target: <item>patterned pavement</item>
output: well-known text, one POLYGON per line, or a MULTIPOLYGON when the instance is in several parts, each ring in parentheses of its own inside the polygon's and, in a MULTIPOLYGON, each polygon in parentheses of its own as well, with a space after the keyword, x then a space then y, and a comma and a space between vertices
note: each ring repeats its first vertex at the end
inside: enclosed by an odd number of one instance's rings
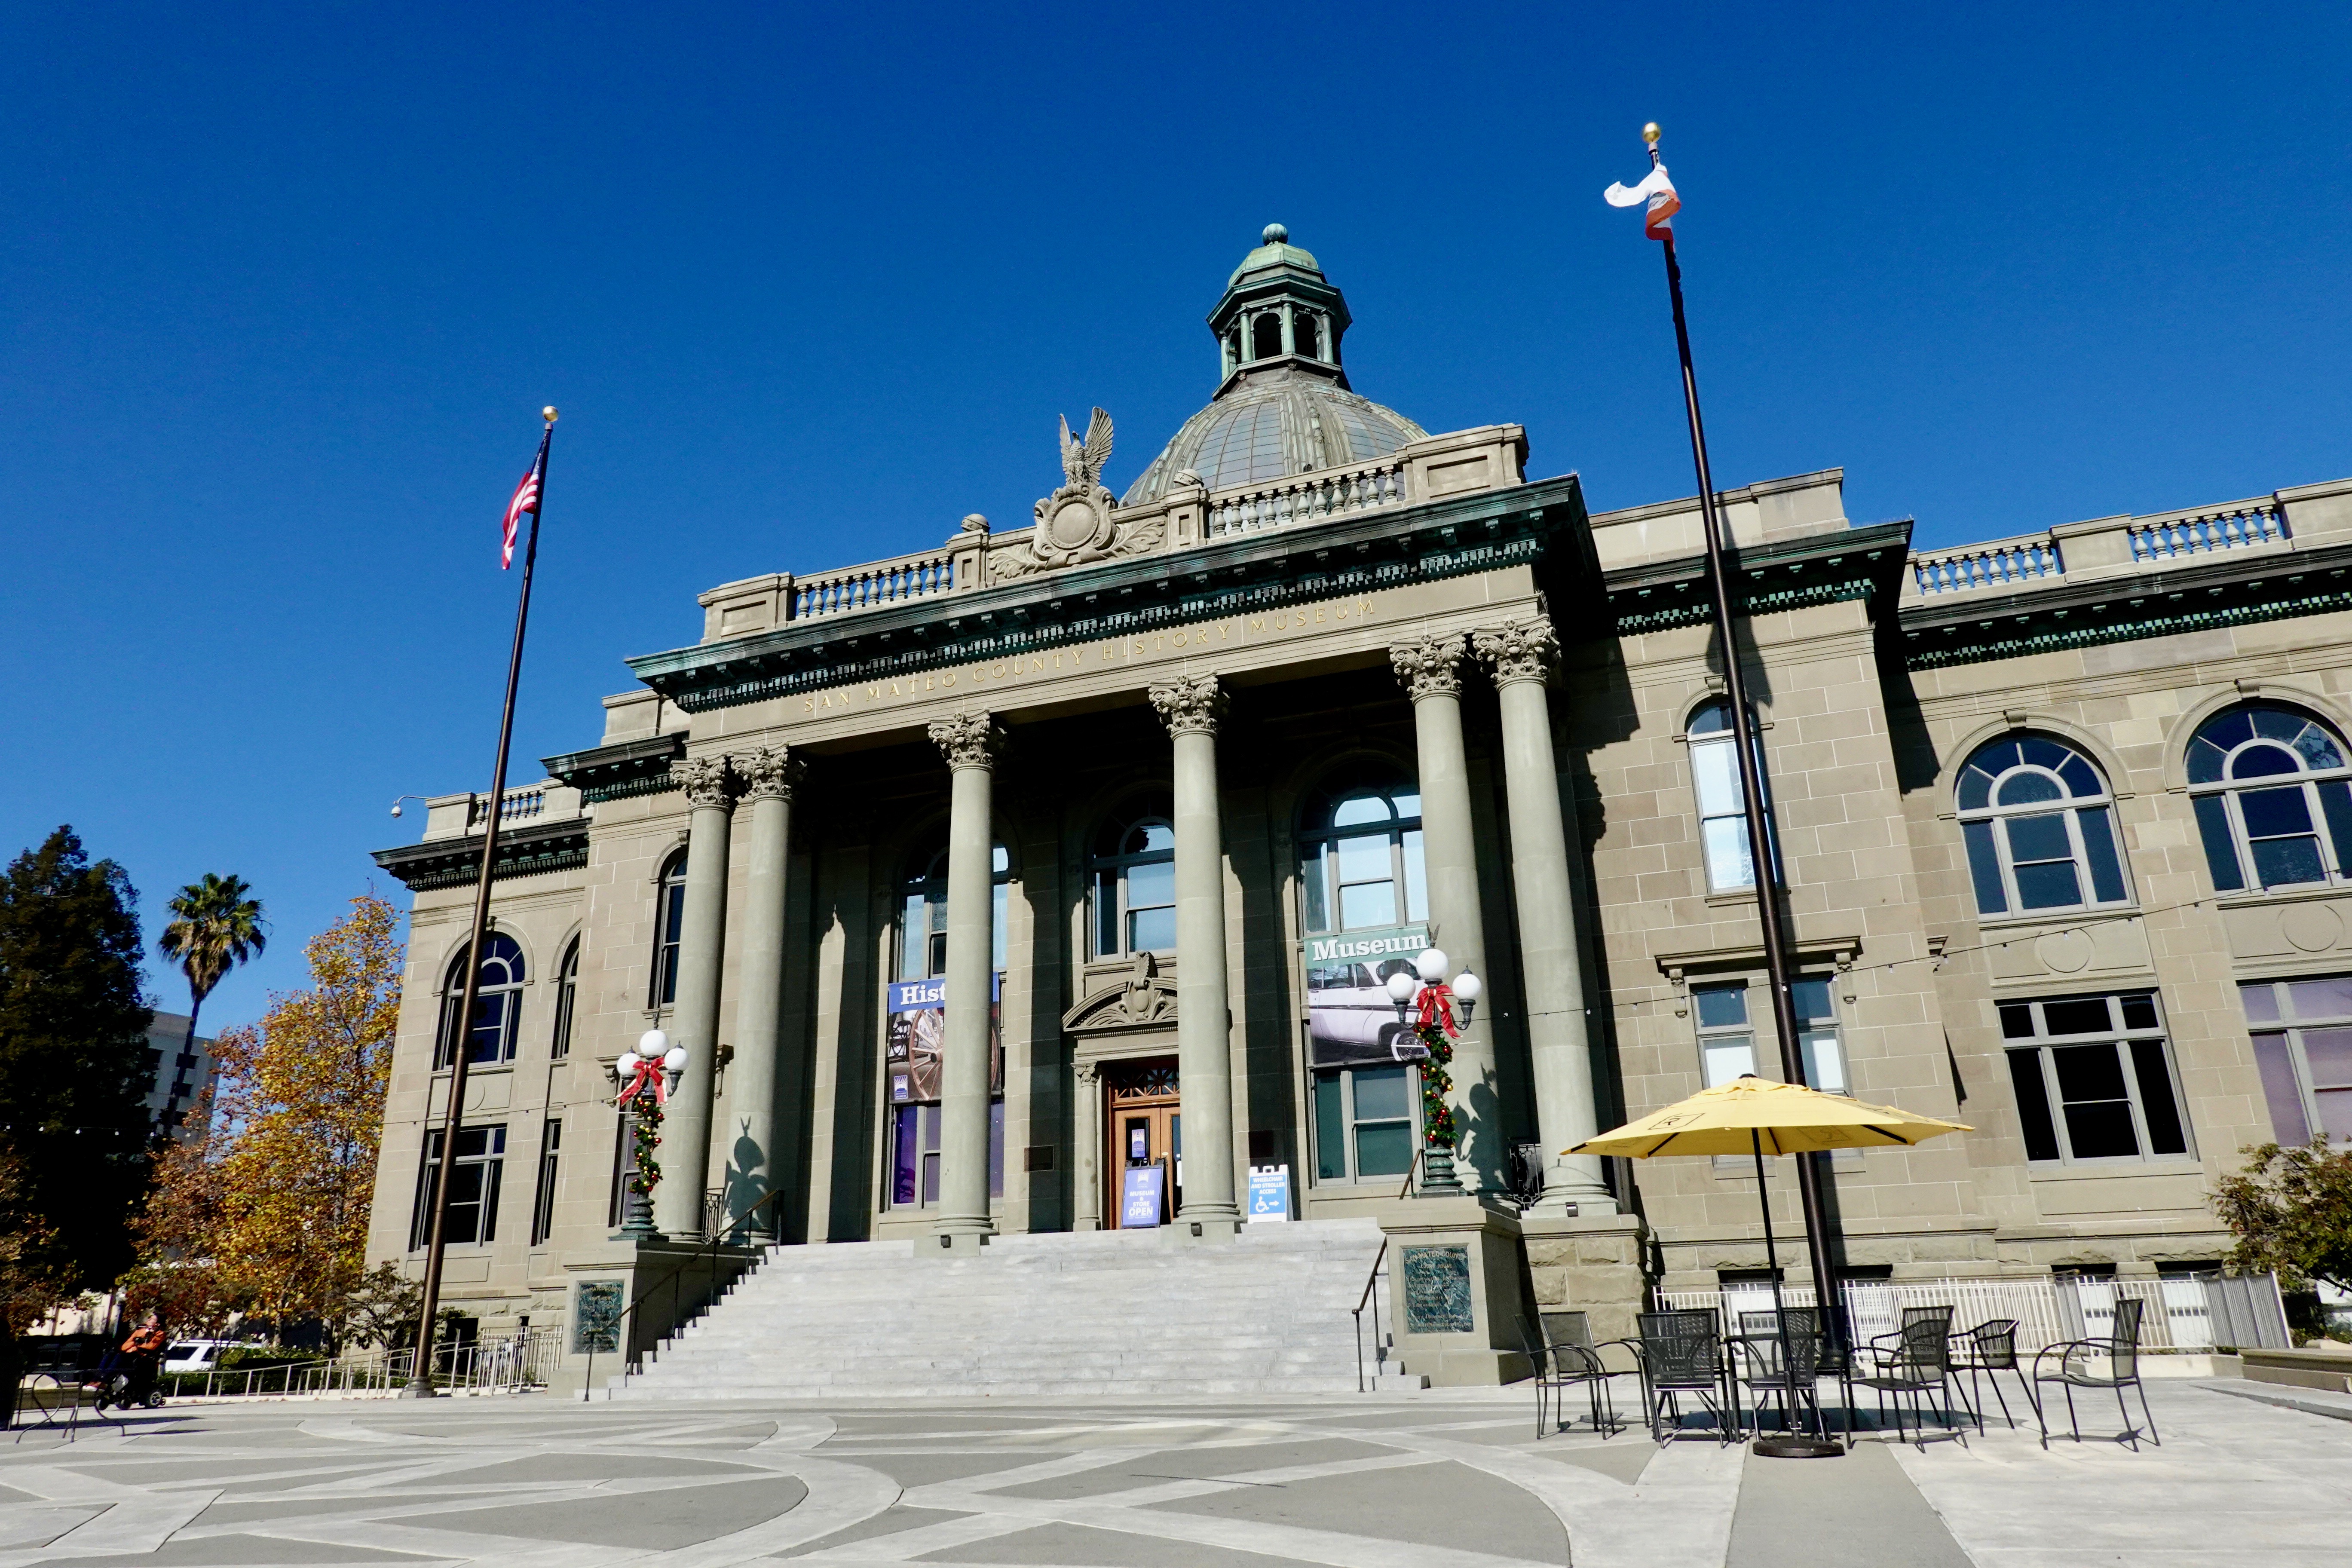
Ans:
POLYGON ((173 1405, 68 1443, 42 1430, 0 1435, 0 1564, 498 1564, 499 1568, 721 1567, 733 1563, 1170 1565, 1173 1568, 1473 1568, 1867 1562, 2034 1568, 2070 1563, 2337 1563, 2352 1512, 2352 1426, 2181 1385, 2157 1392, 2168 1445, 2135 1455, 2107 1445, 2042 1455, 2030 1432, 1994 1431, 1923 1453, 1876 1443, 1849 1461, 1771 1463, 1701 1439, 1658 1448, 1639 1433, 1532 1439, 1530 1397, 1516 1391, 1392 1397, 1106 1403, 1024 1401, 799 1407, 570 1403, 550 1396, 436 1402, 333 1401, 173 1405))

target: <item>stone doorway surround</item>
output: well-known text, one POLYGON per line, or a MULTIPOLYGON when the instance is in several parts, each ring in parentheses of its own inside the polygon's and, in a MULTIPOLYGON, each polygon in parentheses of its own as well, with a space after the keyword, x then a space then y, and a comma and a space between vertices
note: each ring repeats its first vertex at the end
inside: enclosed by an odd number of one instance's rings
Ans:
POLYGON ((1125 1171, 1132 1161, 1134 1134, 1141 1132, 1146 1160, 1162 1163, 1169 1172, 1162 1206, 1162 1225, 1172 1223, 1181 1210, 1181 1095, 1177 1057, 1171 1055, 1113 1059, 1102 1063, 1100 1097, 1106 1112, 1100 1200, 1108 1228, 1123 1228, 1119 1218, 1125 1171))
POLYGON ((1072 1174, 1076 1210, 1072 1228, 1082 1231, 1109 1228, 1108 1194, 1115 1165, 1108 1163, 1111 1133, 1107 1078, 1117 1065, 1177 1055, 1177 996, 1172 961, 1147 952, 1128 959, 1101 961, 1088 965, 1084 979, 1088 993, 1063 1016, 1063 1026, 1070 1040, 1075 1113, 1072 1135, 1077 1167, 1072 1174))

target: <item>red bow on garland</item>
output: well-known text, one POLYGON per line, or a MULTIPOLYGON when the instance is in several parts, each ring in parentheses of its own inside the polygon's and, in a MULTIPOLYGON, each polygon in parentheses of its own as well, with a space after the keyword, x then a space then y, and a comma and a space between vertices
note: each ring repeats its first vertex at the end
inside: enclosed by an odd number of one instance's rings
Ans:
POLYGON ((640 1058, 631 1080, 624 1086, 615 1101, 616 1106, 625 1104, 641 1093, 650 1092, 658 1105, 665 1105, 669 1092, 661 1059, 640 1058))
POLYGON ((1419 1026, 1425 1029, 1434 1024, 1441 1026, 1447 1037, 1458 1037, 1460 1030, 1454 1015, 1454 993, 1450 986, 1441 984, 1425 984, 1418 994, 1419 1008, 1419 1026))

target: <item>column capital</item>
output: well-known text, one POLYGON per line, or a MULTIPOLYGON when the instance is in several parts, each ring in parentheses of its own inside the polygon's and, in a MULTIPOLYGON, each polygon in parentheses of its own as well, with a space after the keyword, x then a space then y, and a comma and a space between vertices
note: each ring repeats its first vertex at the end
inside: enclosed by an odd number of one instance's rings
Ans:
POLYGON ((787 745, 763 747, 730 760, 742 784, 742 795, 751 799, 780 799, 790 801, 806 772, 806 762, 793 755, 787 745))
POLYGON ((1392 645, 1390 650, 1393 669, 1414 702, 1434 696, 1459 697, 1462 682, 1460 665, 1465 653, 1461 637, 1433 634, 1410 642, 1392 645))
POLYGON ((1073 1063, 1073 1071, 1076 1083, 1082 1089, 1090 1089, 1097 1083, 1100 1068, 1098 1063, 1091 1060, 1079 1060, 1073 1063))
POLYGON ((671 772, 693 808, 730 810, 734 801, 734 782, 728 755, 721 754, 682 759, 672 763, 671 772))
POLYGON ((1539 614, 1528 618, 1507 620, 1500 628, 1474 630, 1471 642, 1476 656, 1487 668, 1496 687, 1520 680, 1547 681, 1560 647, 1556 629, 1549 616, 1539 614))
POLYGON ((1179 677, 1169 682, 1152 684, 1148 690, 1149 700, 1171 734, 1214 733, 1229 701, 1214 674, 1179 677))
POLYGON ((929 738, 940 749, 951 769, 992 769, 1005 749, 1007 738, 990 712, 984 710, 957 714, 930 723, 928 728, 929 738))

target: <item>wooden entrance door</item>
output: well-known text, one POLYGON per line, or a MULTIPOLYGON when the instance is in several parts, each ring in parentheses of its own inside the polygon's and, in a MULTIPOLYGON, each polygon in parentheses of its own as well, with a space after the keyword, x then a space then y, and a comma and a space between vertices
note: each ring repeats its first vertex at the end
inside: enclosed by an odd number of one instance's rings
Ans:
POLYGON ((1160 1218, 1164 1225, 1174 1218, 1181 1205, 1181 1120, 1176 1058, 1161 1058, 1105 1064, 1108 1142, 1103 1166, 1109 1187, 1103 1208, 1112 1228, 1120 1228, 1127 1169, 1157 1164, 1166 1169, 1160 1218))

